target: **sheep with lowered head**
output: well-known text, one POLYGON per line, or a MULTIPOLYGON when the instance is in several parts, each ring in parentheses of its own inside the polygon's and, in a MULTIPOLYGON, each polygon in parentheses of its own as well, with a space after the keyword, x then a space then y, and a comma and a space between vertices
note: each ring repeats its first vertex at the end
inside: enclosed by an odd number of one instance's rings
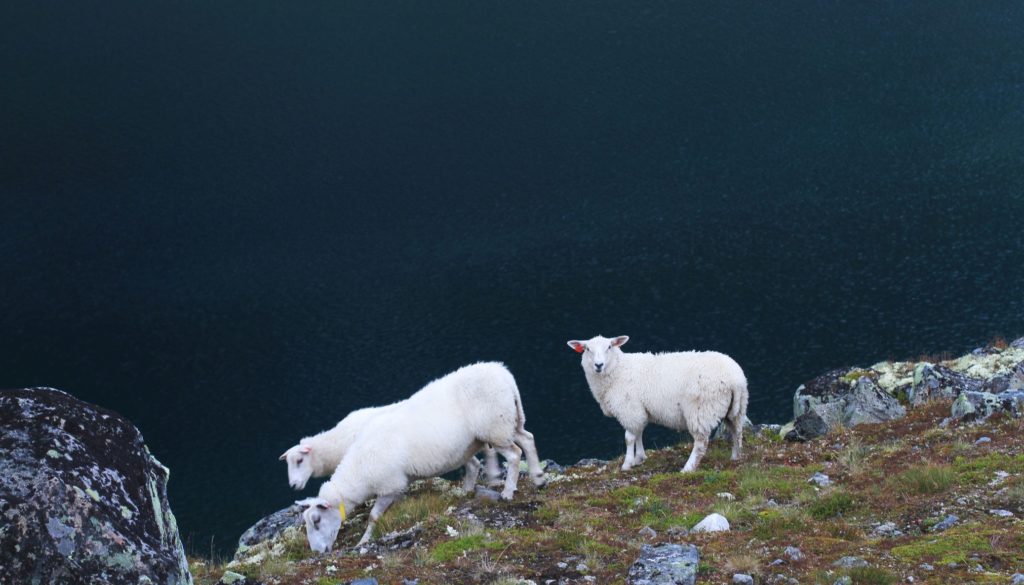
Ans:
MULTIPOLYGON (((303 490, 310 477, 327 477, 333 473, 351 445, 362 431, 374 418, 399 406, 401 402, 385 406, 364 408, 351 412, 334 427, 312 436, 303 438, 295 445, 284 452, 279 459, 286 461, 289 485, 296 490, 303 490)), ((485 447, 486 471, 489 485, 501 480, 495 451, 489 447, 485 447)), ((474 456, 467 461, 464 488, 468 491, 472 489, 479 472, 480 464, 474 456)))
POLYGON ((748 403, 747 381, 741 367, 731 358, 718 352, 625 353, 619 348, 629 340, 628 335, 609 338, 598 336, 588 340, 570 340, 567 345, 582 355, 581 363, 590 389, 604 415, 616 418, 625 430, 626 451, 622 469, 627 470, 647 459, 641 438, 645 427, 652 422, 679 431, 688 430, 694 439, 694 447, 681 472, 694 472, 705 453, 712 432, 723 419, 728 420, 732 433, 732 460, 740 459, 742 447, 742 427, 748 403))
POLYGON ((369 499, 375 498, 366 530, 358 544, 368 542, 378 519, 406 489, 412 480, 436 476, 464 465, 487 443, 507 460, 508 469, 501 497, 510 501, 516 489, 520 457, 525 453, 531 478, 538 487, 544 483, 533 437, 524 427, 525 418, 519 393, 512 374, 501 363, 479 363, 464 367, 429 384, 422 390, 386 413, 374 418, 353 443, 330 479, 321 486, 319 496, 296 502, 307 507, 303 513, 310 547, 324 553, 330 549, 348 512, 369 499))

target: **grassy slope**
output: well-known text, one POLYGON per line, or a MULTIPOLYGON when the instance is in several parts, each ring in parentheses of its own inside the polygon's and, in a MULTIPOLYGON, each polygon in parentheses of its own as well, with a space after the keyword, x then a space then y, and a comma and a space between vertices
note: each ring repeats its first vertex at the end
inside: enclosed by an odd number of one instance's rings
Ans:
MULTIPOLYGON (((702 554, 699 582, 729 583, 734 572, 752 573, 762 579, 779 572, 804 583, 833 583, 844 571, 833 568, 832 562, 846 554, 866 558, 874 568, 852 572, 854 583, 896 583, 910 575, 929 583, 1008 582, 1008 575, 1024 568, 1024 533, 1019 519, 1024 511, 1024 420, 996 416, 979 426, 955 425, 941 430, 936 424, 949 413, 948 401, 915 409, 903 420, 838 432, 806 444, 787 444, 769 436, 749 439, 743 462, 729 462, 726 442, 718 440, 696 474, 677 473, 688 453, 689 444, 653 452, 647 463, 626 473, 618 469, 621 459, 603 468, 576 468, 540 492, 524 480, 514 503, 471 502, 472 513, 485 520, 485 526, 453 518, 451 506, 463 506, 468 501, 425 484, 385 515, 383 530, 405 529, 419 522, 424 529, 415 548, 361 556, 350 548, 365 527, 365 508, 340 536, 341 551, 310 558, 301 541, 289 547, 288 560, 276 560, 240 571, 250 576, 280 583, 339 583, 370 575, 387 584, 418 576, 420 583, 494 583, 521 576, 542 584, 547 579, 583 579, 575 567, 582 561, 598 583, 622 583, 644 540, 637 531, 649 525, 659 532, 653 542, 696 543, 702 554), (675 536, 667 530, 674 526, 690 527, 712 510, 724 514, 733 526, 729 533, 675 536), (768 566, 789 545, 800 547, 805 559, 775 567, 768 566), (875 524, 892 521, 907 535, 895 539, 872 536, 875 524), (950 512, 961 517, 961 523, 949 531, 934 534, 927 529, 950 512), (501 514, 522 518, 525 526, 498 530, 487 519, 501 514), (806 481, 816 470, 828 473, 835 485, 819 489, 806 481), (1010 509, 1017 517, 1004 520, 988 513, 993 508, 1010 509), (992 488, 998 470, 1012 475, 992 488), (975 439, 989 435, 991 443, 975 446, 975 439), (717 496, 724 491, 735 495, 735 502, 717 496), (460 537, 448 536, 448 525, 459 531, 460 537), (922 563, 932 563, 934 571, 920 569, 922 563), (987 572, 970 572, 979 563, 987 572)), ((199 584, 215 583, 223 569, 200 561, 192 565, 199 584)))

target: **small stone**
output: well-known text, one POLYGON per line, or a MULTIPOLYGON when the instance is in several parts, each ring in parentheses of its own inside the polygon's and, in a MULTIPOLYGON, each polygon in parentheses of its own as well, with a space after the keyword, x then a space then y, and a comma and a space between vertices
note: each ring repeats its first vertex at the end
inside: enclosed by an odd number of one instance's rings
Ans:
POLYGON ((842 576, 834 582, 834 585, 852 585, 852 578, 849 576, 842 576))
POLYGON ((733 575, 732 582, 735 585, 753 585, 754 581, 752 576, 747 574, 738 573, 733 575))
POLYGON ((246 577, 238 573, 231 571, 226 571, 220 579, 220 583, 224 585, 241 585, 245 583, 246 577))
POLYGON ((1002 517, 1006 518, 1014 516, 1014 513, 1008 510, 1002 509, 993 509, 988 512, 993 515, 998 517, 1002 517))
POLYGON ((951 514, 941 521, 933 526, 931 529, 932 532, 939 532, 944 531, 952 527, 959 521, 959 517, 951 514))
POLYGON ((402 583, 402 585, 419 585, 419 579, 417 578, 411 579, 407 579, 403 578, 402 583))
POLYGON ((653 545, 643 544, 641 548, 640 556, 630 567, 626 582, 633 584, 653 584, 694 585, 696 580, 698 564, 700 560, 700 553, 694 545, 665 544, 653 545))
POLYGON ((915 581, 915 579, 913 575, 909 575, 908 577, 907 575, 906 581, 909 583, 914 583, 915 581))
POLYGON ((981 445, 986 443, 990 443, 992 440, 990 437, 984 436, 976 440, 974 444, 977 445, 981 445))
POLYGON ((934 570, 934 566, 930 564, 926 563, 922 563, 924 564, 919 565, 920 568, 927 571, 932 571, 934 570))
POLYGON ((833 566, 844 568, 849 568, 866 567, 870 564, 865 560, 859 557, 853 556, 844 556, 833 563, 833 566))
POLYGON ((587 459, 582 459, 575 464, 574 467, 602 467, 607 465, 608 461, 594 458, 585 458, 587 459))
POLYGON ((774 559, 769 565, 774 567, 775 566, 780 566, 786 563, 783 559, 774 559))
POLYGON ((688 535, 689 531, 686 527, 682 526, 672 526, 667 529, 666 534, 670 536, 679 537, 684 537, 688 535))
POLYGON ((565 562, 558 562, 557 564, 558 568, 562 569, 564 570, 568 568, 568 564, 565 562))
POLYGON ((373 578, 362 578, 360 579, 354 580, 349 583, 349 585, 379 585, 377 579, 373 578))
POLYGON ((730 527, 728 520, 720 514, 717 513, 713 513, 707 516, 691 529, 691 532, 708 532, 729 531, 730 527))
POLYGON ((898 529, 895 523, 891 522, 886 522, 875 528, 874 533, 876 536, 890 538, 896 538, 902 536, 903 532, 898 529))
POLYGON ((588 575, 583 577, 584 582, 592 583, 596 582, 596 577, 591 575, 588 575))
POLYGON ((985 571, 982 565, 980 564, 976 564, 968 570, 970 571, 968 572, 977 573, 984 573, 985 571))
POLYGON ((771 508, 775 508, 779 507, 779 506, 778 502, 773 499, 769 499, 765 504, 766 507, 771 508))
POLYGON ((500 492, 481 486, 476 486, 475 491, 475 497, 479 499, 491 501, 495 501, 496 502, 500 500, 500 492))
POLYGON ((586 563, 578 563, 575 569, 578 572, 582 574, 589 572, 589 568, 586 563))
POLYGON ((657 537, 657 532, 649 526, 645 526, 640 530, 638 534, 642 537, 648 539, 653 539, 657 537))
POLYGON ((812 477, 808 479, 808 483, 812 483, 821 487, 825 487, 831 485, 832 483, 828 475, 818 472, 816 472, 812 477))
POLYGON ((717 498, 727 501, 735 501, 735 496, 728 492, 720 492, 716 494, 717 498))
POLYGON ((1015 573, 1011 578, 1011 585, 1024 585, 1024 574, 1019 573, 1015 573))
POLYGON ((801 550, 799 548, 791 546, 787 546, 784 550, 783 554, 792 561, 798 562, 804 559, 805 557, 801 550))

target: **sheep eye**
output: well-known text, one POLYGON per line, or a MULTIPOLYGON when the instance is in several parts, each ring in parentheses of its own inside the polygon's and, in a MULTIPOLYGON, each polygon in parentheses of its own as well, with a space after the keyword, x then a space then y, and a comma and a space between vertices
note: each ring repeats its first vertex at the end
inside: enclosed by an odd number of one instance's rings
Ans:
POLYGON ((297 464, 301 464, 303 461, 302 457, 297 460, 297 464))

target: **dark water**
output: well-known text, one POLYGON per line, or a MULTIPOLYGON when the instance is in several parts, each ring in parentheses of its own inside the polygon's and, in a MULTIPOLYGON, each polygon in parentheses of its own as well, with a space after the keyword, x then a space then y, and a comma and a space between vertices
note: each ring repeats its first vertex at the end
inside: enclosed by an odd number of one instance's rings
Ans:
MULTIPOLYGON (((5 2, 0 16, 0 387, 49 384, 122 412, 138 424, 156 455, 172 469, 171 497, 180 525, 194 548, 228 547, 246 525, 293 499, 277 456, 298 437, 331 425, 352 408, 396 400, 457 366, 477 360, 503 359, 516 374, 541 455, 563 461, 620 454, 622 432, 593 404, 567 338, 629 334, 631 351, 706 348, 733 354, 749 374, 754 421, 787 419, 793 388, 830 367, 943 351, 959 353, 996 335, 1024 335, 1024 5, 1017 1, 881 1, 877 2, 401 2, 5 2)), ((664 431, 648 436, 652 446, 676 440, 664 431)))

